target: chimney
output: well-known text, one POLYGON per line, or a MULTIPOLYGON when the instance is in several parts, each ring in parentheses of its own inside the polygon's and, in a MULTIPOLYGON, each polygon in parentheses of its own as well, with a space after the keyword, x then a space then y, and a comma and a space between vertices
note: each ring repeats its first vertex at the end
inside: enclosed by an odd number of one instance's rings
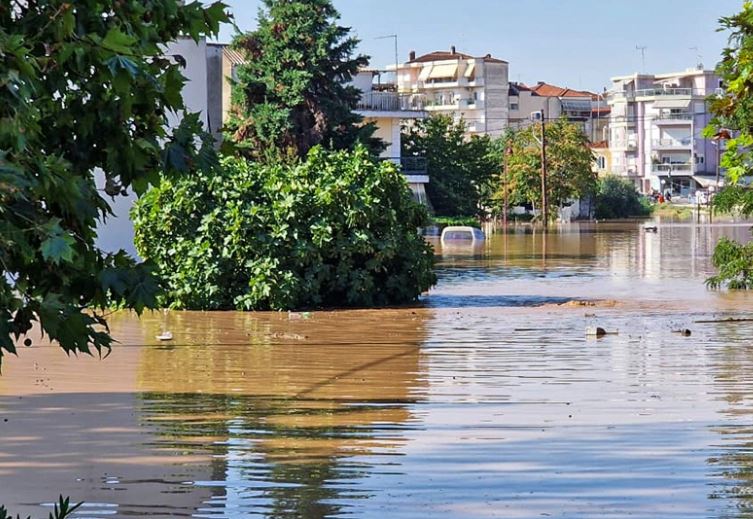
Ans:
POLYGON ((409 54, 409 61, 414 61, 416 58, 416 51, 412 50, 411 50, 409 54))
POLYGON ((450 50, 451 50, 451 54, 456 54, 456 47, 453 45, 450 50))

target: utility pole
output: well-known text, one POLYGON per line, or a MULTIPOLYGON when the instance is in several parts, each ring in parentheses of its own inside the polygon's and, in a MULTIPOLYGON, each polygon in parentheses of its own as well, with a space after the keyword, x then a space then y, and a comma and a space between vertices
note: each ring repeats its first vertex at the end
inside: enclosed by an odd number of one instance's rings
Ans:
POLYGON ((547 145, 546 138, 546 125, 545 112, 543 109, 541 112, 541 190, 542 212, 542 216, 544 228, 546 230, 549 222, 548 213, 547 178, 547 160, 546 149, 547 145))
POLYGON ((504 199, 503 220, 503 224, 505 231, 508 226, 509 200, 509 159, 512 154, 512 147, 508 144, 506 148, 504 160, 504 199))

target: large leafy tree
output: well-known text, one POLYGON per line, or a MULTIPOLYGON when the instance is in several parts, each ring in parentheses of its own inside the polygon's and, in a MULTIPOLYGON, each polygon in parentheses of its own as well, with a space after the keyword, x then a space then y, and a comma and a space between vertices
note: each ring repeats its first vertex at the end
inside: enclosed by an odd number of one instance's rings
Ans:
POLYGON ((489 136, 475 136, 467 137, 467 125, 462 121, 456 122, 449 116, 436 116, 425 120, 416 122, 405 128, 402 139, 404 156, 426 157, 427 163, 427 171, 431 181, 427 187, 427 193, 433 208, 438 216, 474 216, 482 213, 486 194, 494 174, 498 171, 499 165, 489 136))
POLYGON ((15 352, 15 342, 38 321, 40 329, 69 352, 103 351, 112 345, 103 316, 96 310, 115 303, 138 310, 153 305, 156 286, 147 267, 137 265, 123 253, 105 254, 95 246, 97 224, 112 214, 106 196, 115 197, 131 187, 140 192, 160 178, 160 172, 175 172, 213 163, 212 144, 206 137, 199 145, 195 136, 202 134, 197 116, 187 116, 174 133, 167 130, 167 112, 184 110, 181 92, 184 81, 179 64, 162 56, 165 44, 183 35, 196 39, 217 33, 221 22, 228 19, 222 2, 205 6, 198 2, 185 4, 176 0, 155 0, 1 1, 0 6, 0 353, 15 352), (95 183, 95 171, 105 172, 105 192, 99 192, 95 183))
MULTIPOLYGON (((707 137, 728 137, 727 149, 722 158, 721 165, 726 171, 728 184, 714 200, 715 208, 724 211, 738 211, 745 216, 753 216, 753 190, 744 179, 753 173, 753 2, 746 1, 738 14, 720 19, 721 30, 731 31, 729 45, 723 52, 718 72, 725 85, 725 93, 711 100, 711 109, 715 116, 705 133, 707 137)), ((746 245, 724 238, 719 242, 712 261, 718 269, 718 274, 706 282, 713 288, 718 288, 725 285, 733 289, 753 289, 753 244, 746 245)))
MULTIPOLYGON (((594 160, 587 137, 578 126, 562 118, 546 125, 547 165, 547 198, 551 207, 561 206, 575 199, 593 194, 596 190, 597 176, 592 168, 594 160)), ((507 157, 507 177, 500 175, 497 180, 497 190, 494 197, 496 205, 500 205, 506 190, 511 204, 530 204, 536 207, 540 206, 541 198, 541 124, 536 124, 526 128, 511 130, 495 145, 501 150, 509 150, 507 157)))
POLYGON ((138 253, 156 263, 167 290, 161 303, 175 308, 198 310, 286 310, 317 307, 376 306, 412 302, 435 282, 432 249, 415 230, 427 224, 425 208, 414 201, 405 180, 392 163, 375 161, 361 146, 354 151, 331 152, 315 147, 304 162, 263 165, 240 158, 227 158, 219 171, 164 180, 138 202, 133 212, 138 253))
POLYGON ((372 137, 376 126, 363 123, 363 118, 354 112, 361 95, 360 91, 349 83, 360 68, 369 64, 366 56, 356 55, 358 40, 350 35, 350 29, 336 24, 340 16, 329 0, 264 0, 265 8, 260 9, 257 30, 236 37, 232 45, 245 56, 246 62, 238 68, 232 99, 232 109, 226 128, 227 139, 244 157, 270 162, 294 158, 304 158, 310 149, 318 144, 332 150, 352 149, 358 141, 378 151, 382 142, 372 137))

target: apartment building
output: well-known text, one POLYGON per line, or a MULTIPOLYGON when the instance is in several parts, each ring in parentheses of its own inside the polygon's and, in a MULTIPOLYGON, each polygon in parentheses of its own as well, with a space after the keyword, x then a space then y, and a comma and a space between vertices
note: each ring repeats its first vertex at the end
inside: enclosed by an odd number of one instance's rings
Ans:
POLYGON ((396 72, 397 91, 403 95, 423 98, 426 113, 449 115, 456 121, 464 120, 468 126, 468 135, 481 134, 500 136, 507 127, 509 116, 509 65, 506 61, 490 56, 476 57, 459 52, 453 47, 448 51, 437 51, 417 57, 415 52, 410 53, 409 62, 387 68, 396 72))
POLYGON ((638 74, 613 78, 607 100, 611 110, 609 121, 609 143, 612 159, 612 172, 630 178, 643 194, 654 190, 664 193, 670 190, 674 196, 689 196, 699 189, 718 187, 719 143, 704 138, 701 133, 711 119, 707 104, 707 97, 718 92, 721 86, 720 78, 712 71, 700 69, 690 69, 684 72, 654 75, 638 74))
POLYGON ((532 113, 543 113, 546 120, 553 120, 564 117, 569 121, 580 125, 585 133, 593 143, 606 139, 605 131, 608 121, 609 107, 603 95, 585 91, 579 91, 542 82, 532 86, 512 82, 509 88, 509 118, 511 127, 523 127, 529 124, 532 113))
POLYGON ((380 158, 393 162, 399 166, 417 200, 427 204, 425 185, 429 182, 426 159, 422 157, 402 157, 401 129, 404 121, 422 119, 427 116, 421 96, 399 93, 393 88, 380 88, 374 79, 379 77, 379 71, 364 69, 355 76, 352 83, 362 94, 356 110, 364 119, 365 123, 374 123, 376 127, 375 137, 379 138, 387 145, 380 158))

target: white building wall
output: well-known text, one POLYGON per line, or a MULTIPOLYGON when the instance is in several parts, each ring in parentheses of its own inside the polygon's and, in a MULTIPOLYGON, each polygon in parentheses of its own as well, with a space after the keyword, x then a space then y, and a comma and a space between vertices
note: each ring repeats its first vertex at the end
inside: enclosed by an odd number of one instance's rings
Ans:
MULTIPOLYGON (((182 39, 171 44, 166 48, 165 56, 171 56, 180 55, 186 60, 186 67, 183 72, 187 79, 183 92, 184 101, 188 112, 201 112, 201 118, 206 127, 208 120, 207 51, 206 42, 202 40, 198 44, 190 39, 182 39)), ((109 218, 98 226, 97 246, 104 251, 113 253, 123 249, 132 256, 137 256, 134 244, 134 232, 132 223, 129 215, 137 197, 130 191, 127 197, 119 196, 112 200, 108 200, 112 207, 114 216, 109 218)), ((176 127, 182 118, 182 114, 174 113, 168 113, 169 128, 176 127)), ((104 189, 104 176, 103 172, 96 172, 95 177, 98 189, 104 189)))

